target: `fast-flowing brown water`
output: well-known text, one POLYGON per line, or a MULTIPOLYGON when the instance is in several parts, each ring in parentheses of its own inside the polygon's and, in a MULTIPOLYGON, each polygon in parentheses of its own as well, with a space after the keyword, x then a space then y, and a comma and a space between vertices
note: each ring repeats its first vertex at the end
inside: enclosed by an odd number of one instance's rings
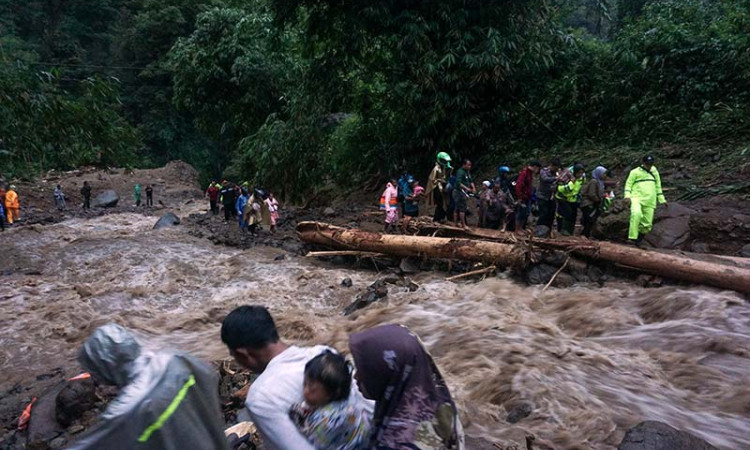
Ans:
POLYGON ((0 390, 54 367, 74 367, 77 348, 95 327, 112 320, 133 328, 156 345, 186 350, 210 361, 228 356, 218 337, 221 318, 235 306, 250 303, 266 304, 272 311, 285 338, 299 344, 328 343, 344 350, 348 332, 387 322, 401 322, 420 335, 444 372, 471 434, 497 440, 522 442, 526 432, 559 448, 615 448, 627 428, 642 420, 659 420, 698 435, 725 449, 750 448, 750 307, 735 293, 699 288, 644 289, 624 284, 542 291, 504 279, 489 279, 476 284, 458 285, 442 280, 443 274, 424 273, 415 278, 420 288, 411 294, 392 287, 386 304, 375 305, 353 318, 339 313, 358 292, 379 277, 376 273, 346 269, 299 257, 275 262, 276 250, 261 248, 244 251, 213 245, 207 241, 189 236, 182 228, 151 230, 155 218, 123 213, 89 220, 77 219, 51 226, 14 229, 1 235, 3 267, 24 268, 1 276, 0 305, 0 390), (531 415, 514 425, 506 423, 508 411, 524 403, 533 406, 531 415), (341 287, 341 279, 352 278, 354 288, 341 287))

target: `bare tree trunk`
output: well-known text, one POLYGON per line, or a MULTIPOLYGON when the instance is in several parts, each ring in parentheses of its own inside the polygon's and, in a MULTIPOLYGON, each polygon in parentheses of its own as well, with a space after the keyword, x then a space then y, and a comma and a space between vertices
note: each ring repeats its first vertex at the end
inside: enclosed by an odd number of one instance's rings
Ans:
POLYGON ((481 262, 516 269, 522 269, 527 265, 528 253, 521 247, 516 245, 470 239, 460 239, 417 236, 389 235, 341 228, 322 223, 312 222, 302 222, 296 228, 301 241, 342 249, 354 249, 363 251, 385 253, 402 257, 415 256, 481 262))
POLYGON ((732 258, 713 255, 691 254, 687 252, 668 253, 661 251, 653 251, 602 241, 595 241, 579 237, 561 237, 554 239, 540 239, 521 236, 511 233, 485 229, 463 229, 430 224, 420 226, 420 233, 424 234, 460 237, 468 237, 506 243, 513 243, 550 250, 562 250, 578 255, 622 265, 638 271, 691 283, 708 285, 750 294, 750 266, 741 258, 732 258))

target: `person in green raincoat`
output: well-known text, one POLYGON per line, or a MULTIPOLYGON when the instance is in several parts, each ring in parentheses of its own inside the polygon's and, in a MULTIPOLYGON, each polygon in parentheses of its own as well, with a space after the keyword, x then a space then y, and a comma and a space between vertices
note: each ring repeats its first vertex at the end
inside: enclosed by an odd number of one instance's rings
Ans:
POLYGON ((649 155, 643 158, 641 166, 631 170, 625 184, 624 197, 630 204, 631 210, 628 239, 630 243, 638 245, 646 234, 650 232, 652 228, 655 209, 658 204, 667 204, 663 192, 659 173, 654 164, 654 157, 649 155))
POLYGON ((585 168, 581 165, 576 163, 571 171, 572 175, 567 183, 558 185, 555 197, 557 201, 557 218, 561 234, 565 236, 573 236, 579 205, 579 195, 583 185, 585 168))
POLYGON ((136 184, 135 186, 134 195, 136 206, 140 206, 141 200, 141 188, 140 184, 136 184))

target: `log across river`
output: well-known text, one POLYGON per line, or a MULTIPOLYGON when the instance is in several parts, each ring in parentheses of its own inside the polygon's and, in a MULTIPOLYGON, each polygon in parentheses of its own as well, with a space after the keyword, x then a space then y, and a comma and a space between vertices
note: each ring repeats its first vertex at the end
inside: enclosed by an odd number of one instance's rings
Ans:
POLYGON ((414 256, 481 262, 519 270, 526 266, 535 251, 561 250, 580 257, 604 261, 645 273, 661 276, 689 283, 706 285, 750 294, 750 268, 743 262, 728 258, 693 255, 684 252, 674 253, 647 250, 601 241, 594 241, 582 238, 539 239, 522 237, 512 233, 482 229, 463 229, 432 224, 419 226, 419 236, 399 235, 390 235, 343 228, 317 222, 302 222, 296 227, 301 240, 337 249, 358 250, 383 253, 401 257, 414 256))

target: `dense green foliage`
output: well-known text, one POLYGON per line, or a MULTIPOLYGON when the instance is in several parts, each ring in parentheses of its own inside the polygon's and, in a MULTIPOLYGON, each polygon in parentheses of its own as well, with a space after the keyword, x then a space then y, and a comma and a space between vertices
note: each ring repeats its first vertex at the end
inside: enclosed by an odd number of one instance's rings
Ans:
POLYGON ((489 162, 551 153, 565 147, 587 145, 714 142, 746 136, 750 130, 750 2, 744 0, 514 0, 502 3, 473 0, 360 2, 279 0, 144 0, 42 1, 0 0, 0 162, 3 172, 25 173, 26 169, 66 168, 81 164, 160 164, 179 157, 197 166, 204 177, 223 175, 264 184, 288 198, 307 197, 329 185, 348 186, 387 176, 406 167, 426 167, 439 149, 489 162))

